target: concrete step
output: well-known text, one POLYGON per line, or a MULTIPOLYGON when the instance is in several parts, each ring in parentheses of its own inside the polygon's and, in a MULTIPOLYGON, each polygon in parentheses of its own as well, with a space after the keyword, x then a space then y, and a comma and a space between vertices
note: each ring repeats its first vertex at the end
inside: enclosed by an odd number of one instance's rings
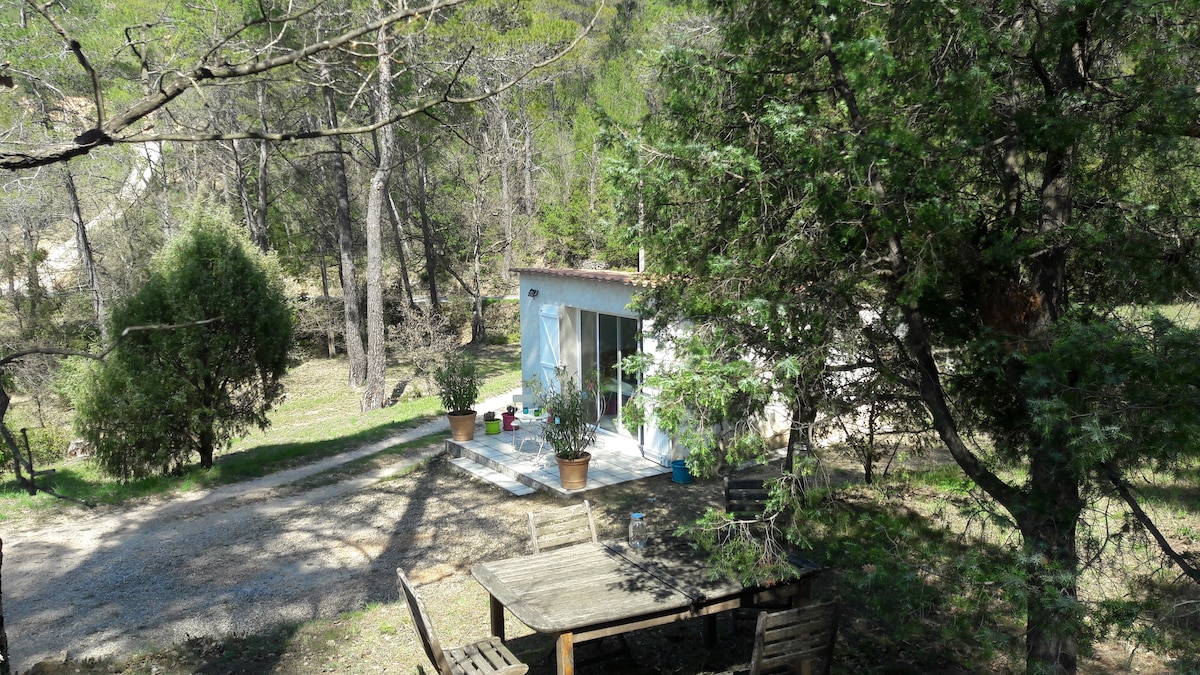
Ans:
POLYGON ((471 475, 500 487, 517 496, 523 496, 535 493, 535 489, 518 481, 507 475, 467 457, 454 457, 449 462, 455 466, 471 475))
POLYGON ((626 481, 672 473, 670 469, 642 457, 636 443, 631 440, 611 436, 598 439, 592 451, 593 456, 587 486, 577 490, 567 490, 561 487, 557 465, 550 449, 539 444, 540 438, 523 430, 514 435, 510 431, 500 435, 478 435, 472 441, 459 441, 447 440, 446 449, 450 456, 468 459, 538 491, 554 496, 566 498, 578 496, 586 491, 626 481))
POLYGON ((567 494, 558 484, 557 466, 549 449, 544 449, 541 453, 537 452, 538 446, 532 441, 527 441, 524 447, 528 452, 518 451, 508 444, 504 444, 503 450, 471 442, 457 443, 448 440, 448 450, 452 456, 469 459, 488 468, 536 490, 563 496, 567 494))

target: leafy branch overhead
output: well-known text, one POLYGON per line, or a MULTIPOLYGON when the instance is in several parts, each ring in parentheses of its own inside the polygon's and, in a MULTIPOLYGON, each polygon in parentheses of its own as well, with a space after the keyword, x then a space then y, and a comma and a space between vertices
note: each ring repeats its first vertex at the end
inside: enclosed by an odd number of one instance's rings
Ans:
MULTIPOLYGON (((53 29, 87 77, 92 107, 90 125, 71 139, 30 144, 7 142, 0 144, 0 168, 12 170, 34 168, 66 161, 89 153, 96 148, 115 144, 155 141, 209 141, 247 139, 285 141, 367 133, 446 104, 459 105, 480 102, 512 88, 531 73, 551 65, 569 53, 591 31, 603 7, 602 1, 586 27, 546 57, 518 67, 499 83, 472 91, 459 77, 474 54, 472 50, 441 66, 440 86, 383 119, 366 124, 280 131, 231 129, 206 132, 153 130, 164 122, 153 118, 178 98, 193 91, 202 96, 207 88, 237 84, 253 84, 259 77, 289 67, 299 76, 320 69, 320 57, 334 51, 353 53, 356 43, 365 36, 393 26, 411 37, 432 22, 439 21, 469 0, 439 0, 417 7, 405 7, 330 37, 310 35, 302 46, 279 50, 277 42, 307 15, 313 8, 286 15, 272 15, 270 4, 258 4, 261 15, 228 27, 190 64, 159 71, 145 94, 110 111, 104 95, 106 86, 82 44, 55 15, 55 4, 25 0, 53 29), (244 35, 266 33, 262 43, 234 49, 244 35)), ((27 78, 32 86, 41 86, 28 63, 9 66, 19 86, 27 78)), ((128 47, 144 70, 149 67, 147 53, 130 40, 128 47)))
MULTIPOLYGON (((793 442, 821 416, 838 415, 871 430, 876 412, 866 402, 895 401, 894 414, 934 433, 965 475, 1007 521, 1018 541, 1027 672, 1074 673, 1099 614, 1078 580, 1114 545, 1113 524, 1091 519, 1099 504, 1117 497, 1163 548, 1164 559, 1192 576, 1196 566, 1155 529, 1137 500, 1147 476, 1196 463, 1200 398, 1195 385, 1200 329, 1186 317, 1169 316, 1165 304, 1193 302, 1200 290, 1200 175, 1194 159, 1200 149, 1200 70, 1195 59, 1200 9, 1194 1, 1051 4, 794 2, 708 2, 718 34, 682 38, 662 57, 663 101, 628 148, 624 172, 629 218, 645 246, 647 269, 658 280, 644 300, 663 339, 679 342, 667 326, 689 321, 688 335, 736 335, 752 362, 781 377, 773 388, 792 412, 793 442), (1082 548, 1099 540, 1097 557, 1082 548)), ((672 377, 683 385, 701 372, 688 370, 672 377)))

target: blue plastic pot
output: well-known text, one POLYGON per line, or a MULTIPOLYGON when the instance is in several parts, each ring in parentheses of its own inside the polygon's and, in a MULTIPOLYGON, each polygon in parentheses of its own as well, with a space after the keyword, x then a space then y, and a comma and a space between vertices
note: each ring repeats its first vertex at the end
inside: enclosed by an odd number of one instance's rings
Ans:
POLYGON ((687 466, 685 460, 671 460, 672 476, 672 481, 676 483, 685 484, 693 482, 694 479, 687 466))

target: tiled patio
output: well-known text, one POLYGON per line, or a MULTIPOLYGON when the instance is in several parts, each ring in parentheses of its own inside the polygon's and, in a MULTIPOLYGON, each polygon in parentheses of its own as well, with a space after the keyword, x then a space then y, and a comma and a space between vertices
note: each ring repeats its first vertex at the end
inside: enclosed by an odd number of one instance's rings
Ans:
POLYGON ((540 443, 540 435, 533 430, 504 431, 495 435, 485 435, 480 427, 472 441, 447 441, 447 448, 453 458, 451 462, 464 471, 505 488, 519 496, 540 491, 563 497, 578 495, 605 486, 670 473, 672 469, 659 465, 656 461, 642 457, 636 440, 601 432, 590 450, 592 457, 589 468, 587 486, 577 490, 565 490, 560 485, 557 465, 552 450, 540 443))

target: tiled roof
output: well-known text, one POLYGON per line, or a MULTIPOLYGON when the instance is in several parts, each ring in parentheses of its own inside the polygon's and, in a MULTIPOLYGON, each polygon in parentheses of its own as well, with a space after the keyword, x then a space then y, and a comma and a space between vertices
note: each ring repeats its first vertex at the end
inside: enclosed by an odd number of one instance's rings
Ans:
POLYGON ((531 273, 562 277, 620 283, 624 285, 645 286, 651 285, 648 275, 636 272, 609 270, 572 269, 530 268, 512 268, 520 274, 531 273))

